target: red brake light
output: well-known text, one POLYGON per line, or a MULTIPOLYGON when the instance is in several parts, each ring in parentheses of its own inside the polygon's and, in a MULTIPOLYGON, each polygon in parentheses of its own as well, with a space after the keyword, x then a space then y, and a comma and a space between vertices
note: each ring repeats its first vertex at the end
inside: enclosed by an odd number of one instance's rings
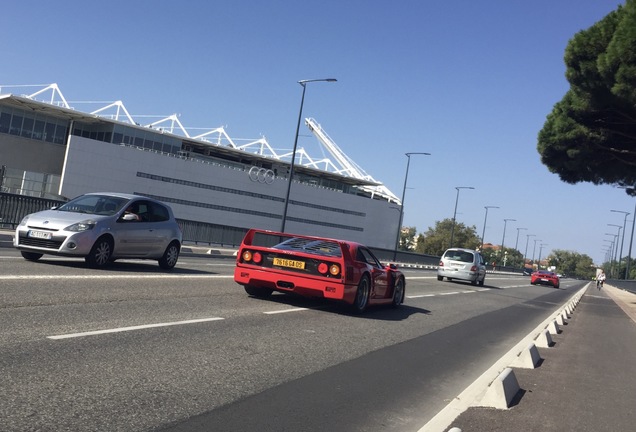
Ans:
POLYGON ((471 271, 477 271, 477 266, 472 266, 471 269, 471 271))
POLYGON ((439 264, 440 267, 443 267, 444 265, 443 261, 440 261, 439 264))
POLYGON ((326 274, 328 270, 328 267, 326 263, 321 263, 318 265, 318 269, 319 273, 324 274, 326 274))
POLYGON ((256 263, 260 263, 262 260, 262 256, 259 252, 255 252, 253 255, 253 261, 256 263))

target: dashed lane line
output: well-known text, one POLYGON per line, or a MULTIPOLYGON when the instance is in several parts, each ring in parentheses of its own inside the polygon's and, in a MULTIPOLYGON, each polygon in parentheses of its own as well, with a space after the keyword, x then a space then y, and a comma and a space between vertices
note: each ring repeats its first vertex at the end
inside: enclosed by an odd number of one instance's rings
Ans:
POLYGON ((93 331, 58 335, 51 336, 47 336, 48 339, 56 340, 74 338, 96 335, 131 331, 152 328, 172 326, 214 321, 222 320, 225 318, 217 317, 207 318, 173 322, 159 323, 135 326, 117 328, 93 331))
POLYGON ((233 278, 233 275, 201 275, 179 274, 171 274, 160 273, 156 274, 145 274, 141 275, 137 274, 126 274, 90 275, 13 275, 8 275, 0 276, 0 280, 49 280, 53 279, 58 280, 72 280, 109 279, 152 279, 156 278, 169 279, 220 279, 233 278))
POLYGON ((269 314, 267 315, 286 313, 291 312, 296 312, 300 311, 311 310, 308 308, 294 308, 290 309, 286 309, 273 311, 267 311, 262 313, 267 314, 269 314))

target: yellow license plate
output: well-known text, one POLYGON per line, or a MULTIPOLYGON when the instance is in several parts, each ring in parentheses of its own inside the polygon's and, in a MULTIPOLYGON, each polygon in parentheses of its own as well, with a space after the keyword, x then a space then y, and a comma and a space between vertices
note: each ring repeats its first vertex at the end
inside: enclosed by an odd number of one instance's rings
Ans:
POLYGON ((305 262, 301 261, 287 259, 279 258, 274 258, 273 264, 277 266, 288 267, 299 269, 304 269, 305 267, 305 262))

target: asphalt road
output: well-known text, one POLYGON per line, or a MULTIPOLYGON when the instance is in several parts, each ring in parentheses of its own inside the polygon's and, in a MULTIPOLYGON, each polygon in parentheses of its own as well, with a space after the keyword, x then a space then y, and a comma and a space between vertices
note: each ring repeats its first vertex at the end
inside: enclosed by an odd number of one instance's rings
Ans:
POLYGON ((0 248, 0 388, 1 431, 345 431, 416 431, 465 388, 584 285, 581 281, 563 280, 560 289, 530 285, 528 277, 489 275, 483 288, 461 283, 438 282, 431 271, 407 270, 407 298, 401 309, 373 308, 362 316, 353 316, 346 307, 329 302, 275 295, 269 301, 250 298, 232 279, 233 261, 185 254, 172 272, 162 272, 155 262, 119 261, 107 270, 88 270, 82 260, 46 257, 36 263, 24 261, 12 248, 0 248))

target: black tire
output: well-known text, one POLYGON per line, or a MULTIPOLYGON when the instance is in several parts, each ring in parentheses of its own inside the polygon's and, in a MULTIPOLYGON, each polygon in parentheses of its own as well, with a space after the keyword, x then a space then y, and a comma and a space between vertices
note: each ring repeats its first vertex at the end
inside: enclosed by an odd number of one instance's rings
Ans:
POLYGON ((485 275, 483 279, 482 277, 482 280, 478 282, 478 285, 483 287, 485 282, 485 275))
POLYGON ((364 312, 368 306, 371 291, 371 287, 369 277, 366 275, 361 278, 361 279, 358 285, 353 305, 354 312, 359 314, 364 312))
POLYGON ((43 255, 44 254, 31 252, 21 251, 21 254, 23 258, 29 261, 36 261, 40 259, 43 255))
POLYGON ((403 278, 399 278, 396 282, 394 287, 393 294, 392 307, 399 307, 403 303, 405 295, 405 282, 403 278))
POLYGON ((439 276, 438 274, 437 279, 438 281, 442 281, 443 280, 443 276, 439 276))
POLYGON ((169 244, 165 251, 163 255, 158 261, 159 266, 163 269, 168 270, 172 269, 176 264, 178 260, 180 251, 180 246, 177 241, 173 241, 173 242, 169 244))
POLYGON ((94 268, 102 268, 106 266, 111 262, 111 258, 113 250, 113 244, 112 240, 108 237, 104 236, 99 238, 95 243, 89 253, 85 258, 85 260, 89 267, 94 268))
POLYGON ((476 286, 478 282, 478 278, 474 279, 476 280, 472 280, 470 281, 471 285, 476 286))
POLYGON ((273 290, 260 287, 258 287, 250 285, 244 285, 244 288, 247 294, 258 298, 266 298, 270 296, 273 292, 273 290))

